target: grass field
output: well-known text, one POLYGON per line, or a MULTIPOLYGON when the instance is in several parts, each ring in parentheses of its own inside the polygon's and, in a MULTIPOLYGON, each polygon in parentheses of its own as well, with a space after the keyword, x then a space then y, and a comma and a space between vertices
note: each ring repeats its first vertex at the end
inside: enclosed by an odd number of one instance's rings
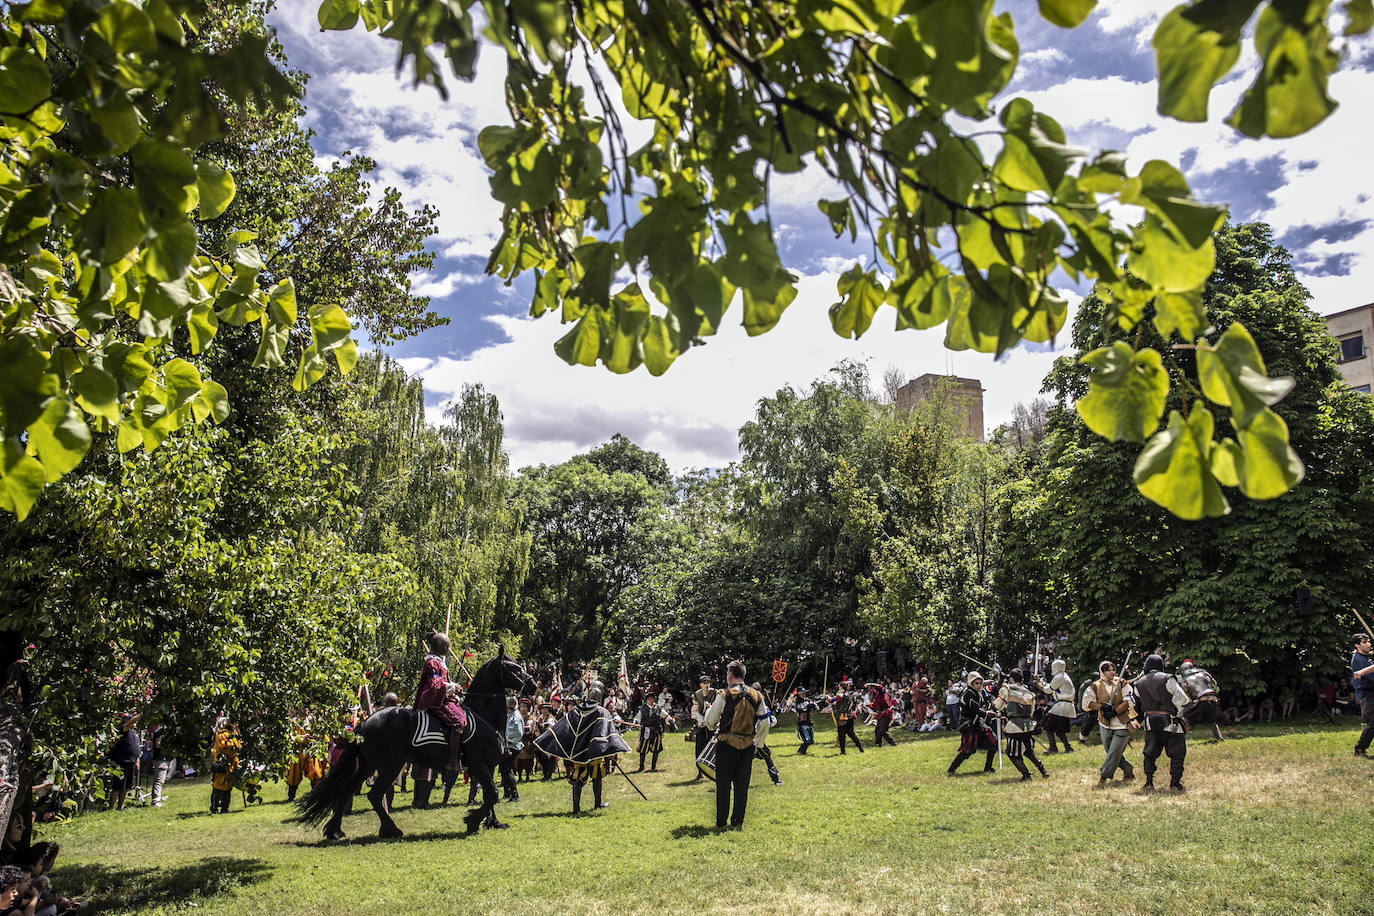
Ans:
MULTIPOLYGON (((771 737, 784 785, 774 788, 756 761, 747 822, 742 832, 714 832, 713 786, 691 783, 691 745, 669 734, 660 772, 633 775, 650 800, 642 801, 619 774, 607 781, 610 808, 573 819, 565 781, 522 785, 520 802, 497 807, 510 829, 462 837, 461 806, 424 812, 408 810, 410 795, 397 796, 397 821, 409 836, 400 841, 376 841, 376 821, 363 798, 345 825, 353 841, 324 845, 317 832, 288 823, 283 786, 268 786, 266 805, 211 818, 205 782, 173 782, 167 806, 91 814, 40 833, 64 845, 53 883, 61 893, 86 894, 100 913, 307 914, 451 913, 556 914, 702 913, 1095 913, 1370 913, 1373 866, 1365 845, 1374 761, 1352 758, 1353 727, 1263 725, 1217 745, 1195 740, 1188 751, 1187 795, 1144 794, 1137 783, 1095 791, 1101 747, 1045 758, 1051 778, 1020 784, 1009 764, 1000 775, 982 776, 977 758, 965 764, 969 775, 944 776, 956 740, 898 735, 899 747, 840 757, 824 729, 810 755, 800 758, 788 719, 771 737)), ((1138 738, 1127 759, 1141 760, 1138 738)))

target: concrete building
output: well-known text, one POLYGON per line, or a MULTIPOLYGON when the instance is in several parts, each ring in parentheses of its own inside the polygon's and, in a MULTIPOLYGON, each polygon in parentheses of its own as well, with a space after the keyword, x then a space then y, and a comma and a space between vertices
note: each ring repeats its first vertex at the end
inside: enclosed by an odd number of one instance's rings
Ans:
POLYGON ((975 441, 981 441, 984 437, 983 389, 979 380, 927 373, 907 383, 896 392, 896 406, 900 409, 909 412, 919 403, 925 402, 936 396, 947 394, 951 408, 961 421, 964 434, 975 441))
POLYGON ((1324 317, 1329 331, 1339 344, 1338 367, 1350 387, 1369 394, 1374 381, 1374 358, 1370 354, 1370 347, 1374 345, 1374 302, 1324 317))

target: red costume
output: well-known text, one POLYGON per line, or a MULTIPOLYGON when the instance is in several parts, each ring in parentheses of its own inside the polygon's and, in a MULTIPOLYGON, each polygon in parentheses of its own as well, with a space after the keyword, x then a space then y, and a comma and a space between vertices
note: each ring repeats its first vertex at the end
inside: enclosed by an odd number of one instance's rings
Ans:
POLYGON ((430 654, 424 660, 418 687, 415 695, 414 708, 418 710, 427 709, 448 727, 460 730, 464 729, 466 724, 466 716, 457 701, 448 696, 449 679, 447 666, 443 658, 430 654))

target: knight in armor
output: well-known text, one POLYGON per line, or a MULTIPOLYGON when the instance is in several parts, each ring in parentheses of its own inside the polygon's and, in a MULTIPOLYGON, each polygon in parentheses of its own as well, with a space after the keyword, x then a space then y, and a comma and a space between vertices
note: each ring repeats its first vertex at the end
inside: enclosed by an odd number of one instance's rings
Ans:
MULTIPOLYGON (((467 725, 466 714, 453 696, 446 660, 451 644, 448 635, 433 630, 425 641, 428 651, 423 663, 413 705, 417 711, 426 710, 447 728, 449 755, 447 769, 456 773, 460 768, 462 735, 467 725)), ((415 792, 413 807, 426 809, 433 784, 433 775, 428 769, 418 769, 415 774, 415 792)))
POLYGON ((1077 711, 1075 700, 1077 692, 1073 683, 1066 671, 1066 662, 1062 659, 1056 659, 1051 663, 1052 677, 1048 684, 1041 684, 1041 689, 1053 702, 1045 716, 1043 726, 1049 742, 1049 754, 1058 754, 1057 741, 1062 742, 1065 754, 1073 752, 1068 736, 1069 731, 1077 711))
POLYGON ((961 764, 979 750, 985 750, 987 754, 983 773, 994 771, 993 762, 997 747, 995 736, 986 723, 991 710, 987 696, 983 689, 984 681, 980 673, 974 671, 967 674, 967 688, 961 692, 959 703, 959 728, 961 739, 958 751, 947 772, 953 776, 961 764))
POLYGON ((747 686, 745 682, 746 668, 740 660, 733 660, 727 667, 727 688, 717 692, 707 713, 706 723, 708 730, 719 728, 716 756, 716 828, 723 829, 728 825, 740 828, 745 817, 752 764, 756 751, 755 741, 760 713, 767 715, 767 708, 761 693, 747 686))
MULTIPOLYGON (((692 714, 694 722, 694 759, 699 759, 706 746, 710 740, 711 734, 706 725, 706 715, 715 695, 711 688, 711 678, 703 674, 699 679, 699 689, 692 694, 692 714)), ((694 782, 704 777, 699 769, 692 781, 694 782)))
POLYGON ((1222 740, 1222 735, 1218 724, 1219 714, 1219 687, 1209 672, 1196 665, 1189 659, 1185 659, 1175 676, 1190 699, 1190 703, 1184 710, 1182 715, 1185 725, 1185 730, 1189 730, 1201 723, 1209 724, 1214 740, 1222 740))
POLYGON ((536 739, 536 747, 549 755, 563 759, 569 766, 569 778, 572 790, 572 814, 580 814, 583 788, 589 780, 592 784, 594 809, 609 807, 602 799, 603 777, 614 767, 616 754, 629 753, 630 748, 616 730, 609 712, 601 703, 606 689, 600 680, 594 680, 583 693, 578 703, 551 727, 536 739))
POLYGON ((1134 768, 1123 756, 1132 731, 1137 727, 1133 689, 1117 672, 1112 661, 1103 661, 1099 667, 1099 678, 1086 690, 1085 712, 1095 712, 1104 751, 1104 761, 1100 769, 1099 789, 1109 784, 1118 768, 1123 772, 1123 781, 1129 782, 1134 779, 1134 768))
POLYGON ((650 772, 656 772, 658 758, 663 749, 663 734, 667 726, 667 712, 651 697, 646 697, 641 704, 634 718, 634 724, 638 727, 639 735, 637 750, 639 757, 639 765, 636 772, 644 771, 646 755, 651 755, 650 772))
POLYGON ((809 698, 805 688, 798 688, 793 705, 797 720, 797 732, 800 744, 797 754, 805 755, 809 747, 814 744, 814 728, 811 716, 819 709, 819 704, 809 698))
POLYGON ((994 703, 994 707, 1004 715, 1003 732, 1008 758, 1021 775, 1023 781, 1028 781, 1032 778, 1022 758, 1028 758, 1044 778, 1049 775, 1034 750, 1034 733, 1036 726, 1033 716, 1036 700, 1036 694, 1023 683, 1021 669, 1014 668, 1009 671, 994 703))
POLYGON ((1153 789, 1157 761, 1162 751, 1167 754, 1170 764, 1170 791, 1183 792, 1182 778, 1186 753, 1186 729, 1181 713, 1193 702, 1177 677, 1165 673, 1163 656, 1151 653, 1144 661, 1142 674, 1134 684, 1137 703, 1144 721, 1145 733, 1144 761, 1145 789, 1153 789))

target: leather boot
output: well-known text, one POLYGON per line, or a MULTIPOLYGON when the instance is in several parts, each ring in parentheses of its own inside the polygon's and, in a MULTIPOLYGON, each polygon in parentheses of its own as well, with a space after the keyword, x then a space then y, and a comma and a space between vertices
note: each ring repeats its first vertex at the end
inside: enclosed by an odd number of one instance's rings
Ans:
POLYGON ((290 785, 288 787, 287 802, 294 801, 297 793, 298 785, 290 785))
POLYGON ((583 786, 582 782, 578 781, 572 783, 572 813, 576 815, 580 814, 580 803, 583 786))
POLYGON ((602 784, 602 780, 598 778, 592 781, 594 807, 598 809, 609 807, 609 805, 602 802, 601 794, 602 784))
POLYGON ((412 807, 420 810, 424 810, 430 808, 430 799, 433 783, 428 780, 423 780, 417 777, 415 780, 412 807))
POLYGON ((462 745, 461 738, 457 731, 450 731, 449 742, 449 758, 446 767, 448 770, 458 772, 461 768, 461 749, 462 745))

